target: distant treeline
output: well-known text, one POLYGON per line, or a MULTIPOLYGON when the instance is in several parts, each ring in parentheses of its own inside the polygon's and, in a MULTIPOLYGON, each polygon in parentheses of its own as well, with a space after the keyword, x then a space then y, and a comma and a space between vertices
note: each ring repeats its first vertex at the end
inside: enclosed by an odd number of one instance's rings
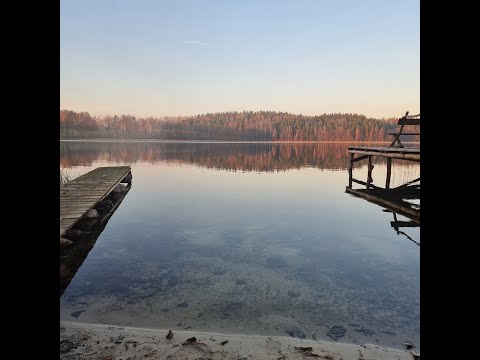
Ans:
MULTIPOLYGON (((387 141, 392 138, 387 133, 396 129, 397 118, 381 119, 368 118, 364 115, 335 113, 314 116, 296 115, 282 112, 262 111, 225 112, 183 117, 153 117, 139 118, 129 115, 93 117, 87 112, 77 112, 61 109, 60 114, 60 139, 77 138, 107 138, 140 139, 189 140, 233 140, 256 141, 387 141)), ((404 139, 419 141, 418 136, 404 139)))

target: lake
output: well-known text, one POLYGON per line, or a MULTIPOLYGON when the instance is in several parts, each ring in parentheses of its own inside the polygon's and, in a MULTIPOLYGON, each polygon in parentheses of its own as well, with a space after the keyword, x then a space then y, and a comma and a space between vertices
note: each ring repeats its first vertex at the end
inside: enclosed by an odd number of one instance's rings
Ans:
MULTIPOLYGON (((312 337, 333 341, 327 334, 333 325, 345 328, 345 334, 339 342, 369 343, 398 348, 407 339, 420 349, 419 261, 420 247, 413 241, 420 242, 419 226, 403 229, 408 237, 398 233, 391 227, 392 213, 383 211, 382 207, 345 193, 348 182, 347 161, 347 144, 144 142, 104 142, 60 141, 60 166, 72 179, 99 166, 131 165, 133 177, 132 186, 60 299, 60 320, 178 330, 188 328, 213 332, 312 337)), ((393 160, 392 187, 421 176, 419 166, 414 163, 393 160)), ((373 183, 384 187, 386 169, 385 160, 374 158, 373 183)), ((354 177, 366 180, 366 161, 355 164, 354 177)))

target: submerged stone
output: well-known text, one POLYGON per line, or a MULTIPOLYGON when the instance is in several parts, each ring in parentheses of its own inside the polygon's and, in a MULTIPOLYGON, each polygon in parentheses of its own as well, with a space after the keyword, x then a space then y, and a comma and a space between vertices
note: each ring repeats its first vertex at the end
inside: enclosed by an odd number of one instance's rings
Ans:
POLYGON ((296 292, 292 290, 289 290, 287 294, 289 294, 287 295, 293 298, 296 298, 300 296, 301 294, 300 292, 296 292))
POLYGON ((337 341, 339 338, 344 336, 346 332, 346 330, 343 326, 335 325, 331 327, 327 334, 327 336, 328 336, 334 340, 337 341))
POLYGON ((289 336, 297 338, 303 339, 305 338, 305 334, 302 331, 298 330, 287 330, 286 332, 289 336))
POLYGON ((71 316, 75 317, 76 318, 77 318, 85 311, 87 310, 78 310, 80 311, 75 311, 71 313, 71 316))
POLYGON ((375 332, 371 330, 364 328, 360 329, 355 329, 355 331, 360 332, 368 336, 375 334, 375 332))
POLYGON ((60 343, 60 352, 61 354, 66 353, 78 347, 78 345, 71 341, 67 340, 62 340, 60 343))

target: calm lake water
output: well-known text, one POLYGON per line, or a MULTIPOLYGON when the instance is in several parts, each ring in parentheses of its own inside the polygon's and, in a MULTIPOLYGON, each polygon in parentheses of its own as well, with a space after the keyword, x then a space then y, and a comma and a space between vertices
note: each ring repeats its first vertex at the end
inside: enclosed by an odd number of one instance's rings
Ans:
MULTIPOLYGON (((60 312, 62 320, 155 328, 190 329, 204 331, 288 336, 286 332, 333 341, 326 335, 332 325, 343 326, 347 333, 337 341, 375 344, 400 348, 405 339, 412 341, 420 349, 419 262, 420 247, 391 227, 392 213, 382 211, 381 207, 346 193, 345 188, 348 183, 346 144, 307 144, 66 142, 60 142, 60 166, 73 178, 100 166, 131 165, 133 177, 132 187, 62 296, 60 312)), ((393 160, 392 187, 421 176, 419 166, 393 160)), ((374 159, 373 183, 385 186, 386 162, 374 159)), ((354 177, 366 180, 366 166, 363 161, 354 168, 354 177)), ((419 227, 402 229, 408 236, 419 242, 419 227)))

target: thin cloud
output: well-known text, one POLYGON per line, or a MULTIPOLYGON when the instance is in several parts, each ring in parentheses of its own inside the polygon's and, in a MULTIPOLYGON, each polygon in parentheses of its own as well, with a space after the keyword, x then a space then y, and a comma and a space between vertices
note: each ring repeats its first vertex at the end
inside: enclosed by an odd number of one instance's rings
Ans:
POLYGON ((207 43, 195 40, 184 40, 183 43, 192 45, 205 46, 209 44, 207 43))

